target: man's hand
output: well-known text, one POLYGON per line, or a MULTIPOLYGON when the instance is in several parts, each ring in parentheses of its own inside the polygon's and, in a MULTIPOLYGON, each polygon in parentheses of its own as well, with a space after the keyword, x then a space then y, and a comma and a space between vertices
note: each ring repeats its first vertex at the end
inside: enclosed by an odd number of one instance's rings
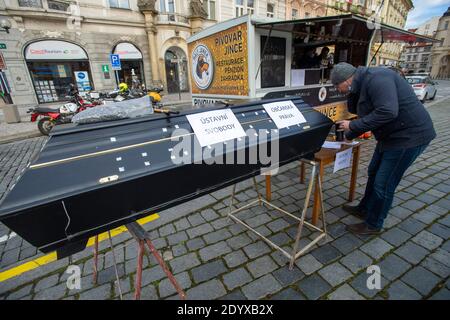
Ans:
POLYGON ((338 121, 339 127, 340 129, 344 129, 345 131, 349 131, 350 129, 349 124, 350 126, 350 121, 348 120, 341 120, 343 121, 338 121))

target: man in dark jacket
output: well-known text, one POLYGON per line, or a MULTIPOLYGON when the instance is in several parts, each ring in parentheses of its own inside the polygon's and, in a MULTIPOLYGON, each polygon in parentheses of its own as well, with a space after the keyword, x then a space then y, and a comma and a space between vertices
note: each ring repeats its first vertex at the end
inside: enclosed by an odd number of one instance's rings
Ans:
POLYGON ((386 68, 374 68, 360 67, 356 68, 347 63, 339 63, 333 69, 331 75, 331 81, 341 93, 349 93, 348 107, 349 111, 358 115, 358 119, 351 121, 341 121, 340 125, 345 131, 346 140, 351 140, 368 131, 372 131, 378 143, 368 169, 368 178, 364 196, 357 206, 344 205, 342 209, 365 220, 365 222, 347 226, 348 231, 359 234, 376 234, 380 232, 393 200, 395 190, 406 170, 425 149, 436 136, 432 121, 428 113, 416 96, 411 86, 398 73, 386 68))

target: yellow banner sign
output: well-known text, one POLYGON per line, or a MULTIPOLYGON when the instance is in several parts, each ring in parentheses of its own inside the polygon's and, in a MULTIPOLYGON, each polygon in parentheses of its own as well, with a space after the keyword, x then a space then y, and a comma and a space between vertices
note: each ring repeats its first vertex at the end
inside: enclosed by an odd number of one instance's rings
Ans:
POLYGON ((206 37, 189 44, 188 46, 190 58, 192 91, 193 94, 210 94, 233 95, 247 96, 249 92, 248 84, 247 23, 242 24, 206 37))
POLYGON ((329 118, 334 122, 342 120, 347 120, 357 116, 349 112, 348 111, 347 106, 347 102, 335 102, 337 103, 332 103, 314 107, 314 109, 320 112, 329 118))

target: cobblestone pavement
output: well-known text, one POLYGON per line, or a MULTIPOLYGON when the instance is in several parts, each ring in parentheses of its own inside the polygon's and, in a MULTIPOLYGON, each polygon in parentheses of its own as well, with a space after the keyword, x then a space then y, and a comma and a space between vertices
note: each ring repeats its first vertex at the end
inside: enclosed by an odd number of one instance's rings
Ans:
MULTIPOLYGON (((450 100, 436 104, 429 108, 439 135, 407 172, 397 191, 393 207, 385 223, 385 230, 380 236, 362 237, 345 232, 345 226, 358 220, 344 213, 340 207, 347 200, 349 169, 333 174, 329 166, 323 183, 330 241, 312 247, 311 251, 297 260, 293 271, 287 269, 287 259, 267 245, 253 234, 228 219, 226 207, 230 187, 160 213, 160 218, 144 226, 190 299, 450 299, 450 215, 450 177, 448 152, 450 152, 450 100), (381 273, 381 289, 368 289, 366 282, 369 276, 365 270, 372 265, 379 265, 381 273)), ((0 299, 118 299, 112 255, 105 241, 100 244, 99 274, 98 285, 92 283, 92 252, 88 249, 73 256, 73 263, 82 269, 81 289, 70 290, 66 287, 68 259, 53 262, 0 283, 0 299)), ((292 244, 296 226, 292 220, 275 212, 256 207, 239 214, 242 219, 281 246, 287 248, 292 244)), ((30 158, 44 143, 43 137, 0 146, 0 192, 4 192, 30 158)), ((293 163, 283 168, 280 174, 273 178, 273 203, 290 212, 298 211, 303 202, 306 187, 298 181, 298 164, 293 163)), ((114 237, 115 251, 124 299, 133 299, 137 248, 127 232, 114 237)), ((5 241, 10 232, 0 224, 0 273, 43 255, 17 236, 5 241)), ((177 299, 176 293, 154 258, 147 255, 144 262, 142 299, 177 299)), ((357 193, 358 198, 364 190, 367 166, 375 144, 372 140, 362 147, 357 193)), ((241 183, 237 198, 242 202, 256 196, 248 182, 241 183)), ((305 232, 301 245, 314 236, 312 232, 305 232)), ((259 183, 263 189, 263 180, 259 178, 259 183)))

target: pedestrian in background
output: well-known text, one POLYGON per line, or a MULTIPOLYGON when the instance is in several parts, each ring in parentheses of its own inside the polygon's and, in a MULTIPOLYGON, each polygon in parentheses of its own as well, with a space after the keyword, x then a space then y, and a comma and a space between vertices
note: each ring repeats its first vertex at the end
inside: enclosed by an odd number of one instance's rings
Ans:
POLYGON ((347 205, 342 206, 344 210, 364 220, 364 222, 347 226, 347 230, 357 234, 380 234, 385 219, 391 207, 395 191, 405 172, 436 136, 432 121, 428 113, 416 96, 411 86, 396 72, 387 68, 373 67, 355 67, 347 63, 340 63, 335 65, 331 73, 331 80, 339 92, 349 94, 348 107, 350 113, 358 114, 358 119, 351 121, 345 120, 338 123, 344 129, 346 139, 351 140, 370 130, 378 141, 368 169, 368 179, 364 195, 359 204, 355 206, 347 205))

